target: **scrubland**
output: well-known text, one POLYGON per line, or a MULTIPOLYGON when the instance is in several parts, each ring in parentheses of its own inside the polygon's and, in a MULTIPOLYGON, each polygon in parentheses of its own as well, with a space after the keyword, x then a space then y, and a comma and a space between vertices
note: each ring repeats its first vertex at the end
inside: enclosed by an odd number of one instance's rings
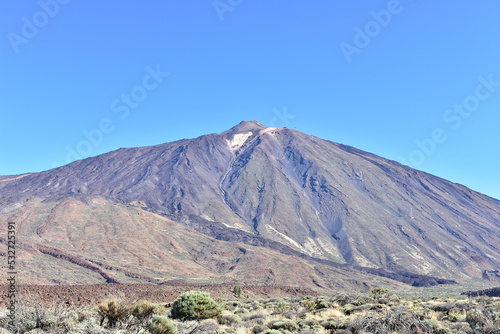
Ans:
MULTIPOLYGON (((141 333, 159 334, 218 333, 312 333, 468 333, 500 333, 500 297, 473 297, 452 298, 438 297, 402 297, 382 288, 376 288, 365 294, 341 294, 317 296, 294 296, 279 298, 249 299, 242 290, 235 289, 235 298, 213 299, 205 292, 191 291, 183 294, 173 303, 154 303, 144 300, 129 300, 123 295, 113 296, 93 306, 74 306, 62 300, 45 305, 33 295, 21 295, 16 302, 15 331, 21 333, 141 333)), ((1 333, 8 333, 8 314, 4 307, 0 320, 1 333)))

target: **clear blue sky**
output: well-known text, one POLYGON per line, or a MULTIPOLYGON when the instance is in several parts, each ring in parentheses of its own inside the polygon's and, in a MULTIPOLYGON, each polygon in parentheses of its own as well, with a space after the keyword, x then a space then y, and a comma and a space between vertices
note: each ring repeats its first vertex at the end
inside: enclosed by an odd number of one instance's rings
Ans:
POLYGON ((150 145, 224 131, 243 120, 255 119, 267 126, 286 126, 323 138, 353 146, 415 167, 500 199, 500 2, 496 0, 436 2, 415 0, 387 1, 291 1, 287 0, 125 1, 24 0, 5 2, 0 14, 0 176, 46 170, 81 157, 92 156, 120 148, 150 145))

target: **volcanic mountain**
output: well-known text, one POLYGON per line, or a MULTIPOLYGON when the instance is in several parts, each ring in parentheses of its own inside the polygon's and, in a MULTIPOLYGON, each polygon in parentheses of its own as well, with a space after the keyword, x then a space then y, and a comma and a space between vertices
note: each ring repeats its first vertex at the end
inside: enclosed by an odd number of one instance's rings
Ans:
MULTIPOLYGON (((500 268, 500 201, 437 177, 363 151, 284 128, 268 128, 255 121, 245 121, 220 134, 211 134, 154 146, 122 149, 71 163, 62 167, 39 173, 0 177, 0 216, 2 221, 16 221, 24 269, 36 280, 54 283, 67 283, 129 280, 158 282, 164 279, 204 278, 211 279, 246 279, 252 281, 327 287, 344 286, 349 277, 359 285, 391 278, 403 281, 402 277, 438 277, 449 280, 479 278, 500 268), (71 274, 84 267, 87 274, 76 277, 71 274)), ((448 281, 435 279, 434 283, 448 281)))

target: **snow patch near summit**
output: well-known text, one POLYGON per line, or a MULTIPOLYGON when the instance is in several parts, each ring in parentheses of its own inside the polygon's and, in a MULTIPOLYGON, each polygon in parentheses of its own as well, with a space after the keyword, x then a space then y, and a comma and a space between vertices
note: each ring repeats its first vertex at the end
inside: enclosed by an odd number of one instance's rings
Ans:
POLYGON ((252 132, 250 131, 246 133, 236 134, 235 134, 231 140, 227 139, 226 138, 229 148, 234 152, 240 148, 252 134, 252 132))

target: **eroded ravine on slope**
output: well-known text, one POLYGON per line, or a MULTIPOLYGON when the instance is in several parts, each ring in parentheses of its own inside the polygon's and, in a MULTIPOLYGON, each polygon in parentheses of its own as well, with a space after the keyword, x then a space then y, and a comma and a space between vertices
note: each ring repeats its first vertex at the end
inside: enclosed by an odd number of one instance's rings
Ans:
POLYGON ((219 189, 221 193, 224 204, 243 221, 246 221, 244 217, 242 217, 238 211, 234 208, 229 199, 228 193, 224 188, 224 184, 229 174, 232 172, 234 163, 235 162, 240 149, 247 141, 251 142, 255 138, 250 138, 253 134, 250 130, 249 132, 234 134, 231 139, 226 139, 226 142, 232 154, 231 158, 228 164, 226 171, 221 178, 219 182, 219 189))

